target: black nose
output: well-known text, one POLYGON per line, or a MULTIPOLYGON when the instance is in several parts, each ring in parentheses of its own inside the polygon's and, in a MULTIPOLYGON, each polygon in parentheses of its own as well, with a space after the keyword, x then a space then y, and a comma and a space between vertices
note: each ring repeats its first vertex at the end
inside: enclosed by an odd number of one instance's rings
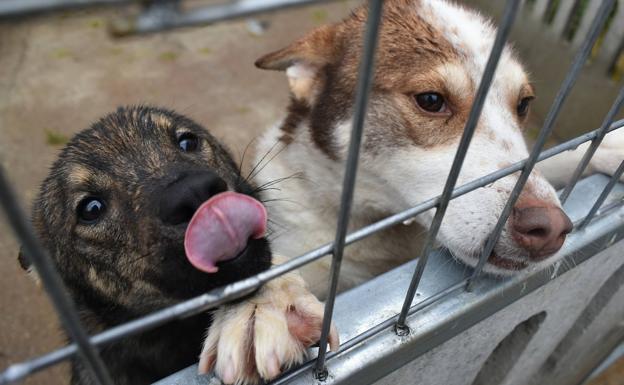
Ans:
POLYGON ((159 217, 165 223, 173 225, 188 222, 200 205, 211 197, 222 192, 227 191, 227 183, 213 172, 206 171, 199 173, 192 173, 186 174, 165 188, 160 196, 159 217))

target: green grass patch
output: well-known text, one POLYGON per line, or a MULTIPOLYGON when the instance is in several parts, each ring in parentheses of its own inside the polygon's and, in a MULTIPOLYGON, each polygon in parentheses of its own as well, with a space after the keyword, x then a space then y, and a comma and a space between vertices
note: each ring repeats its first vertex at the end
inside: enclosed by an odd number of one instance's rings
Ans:
POLYGON ((66 144, 69 140, 69 138, 65 135, 51 129, 46 129, 44 130, 46 137, 46 143, 51 146, 61 146, 66 144))
POLYGON ((179 56, 179 54, 175 52, 171 51, 165 51, 167 52, 163 52, 158 56, 159 60, 166 62, 172 62, 177 60, 179 56))

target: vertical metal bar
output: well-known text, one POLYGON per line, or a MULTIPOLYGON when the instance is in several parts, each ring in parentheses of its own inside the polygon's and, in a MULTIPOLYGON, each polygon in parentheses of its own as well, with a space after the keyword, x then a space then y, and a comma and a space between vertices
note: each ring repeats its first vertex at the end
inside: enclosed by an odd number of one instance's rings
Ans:
POLYGON ((545 143, 553 128, 556 119, 561 109, 589 55, 615 2, 615 0, 603 0, 596 17, 593 21, 589 32, 583 44, 577 53, 570 70, 567 74, 548 114, 534 146, 525 166, 516 183, 493 231, 488 239, 474 271, 468 282, 466 289, 471 291, 475 280, 480 275, 484 265, 492 252, 506 222, 530 174, 545 143))
POLYGON ((559 198, 562 204, 565 203, 570 194, 574 188, 580 177, 589 163, 600 144, 607 133, 612 122, 624 103, 624 86, 623 86, 610 109, 604 119, 598 134, 586 151, 582 159, 575 170, 570 180, 559 198))
POLYGON ((507 0, 502 22, 496 36, 478 89, 451 168, 444 187, 442 194, 429 230, 428 236, 424 244, 405 298, 395 329, 398 334, 404 335, 410 332, 405 323, 409 309, 421 279, 432 247, 437 235, 450 200, 477 124, 501 55, 505 46, 506 41, 516 16, 520 0, 507 0))
POLYGON ((595 215, 606 199, 614 187, 617 183, 624 172, 624 161, 623 159, 618 168, 612 176, 609 182, 605 187, 600 195, 582 222, 579 224, 578 229, 584 228, 591 220, 595 215))
POLYGON ((341 203, 333 249, 333 254, 328 295, 325 305, 324 315, 318 355, 315 367, 315 376, 322 381, 327 378, 327 371, 325 364, 327 346, 342 259, 353 197, 361 142, 367 105, 374 75, 374 57, 383 5, 383 0, 369 0, 368 13, 361 61, 360 63, 353 124, 342 190, 341 203))
POLYGON ((86 333, 82 327, 75 309, 59 275, 56 271, 49 257, 40 244, 20 207, 1 166, 0 168, 0 203, 4 208, 9 222, 28 256, 34 265, 46 290, 50 297, 68 334, 78 345, 85 366, 97 384, 106 385, 113 385, 112 380, 96 349, 90 342, 86 333))

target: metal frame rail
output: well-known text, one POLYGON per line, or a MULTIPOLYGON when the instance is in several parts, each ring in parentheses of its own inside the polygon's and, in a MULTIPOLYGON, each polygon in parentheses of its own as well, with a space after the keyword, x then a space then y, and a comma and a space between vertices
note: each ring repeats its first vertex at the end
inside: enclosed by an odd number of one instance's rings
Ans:
MULTIPOLYGON (((460 337, 472 326, 514 305, 517 300, 542 289, 548 289, 548 283, 560 284, 562 280, 552 281, 582 263, 585 276, 591 275, 597 265, 603 265, 604 261, 594 262, 594 257, 606 248, 617 247, 613 254, 621 253, 624 235, 624 224, 621 219, 624 214, 624 183, 616 186, 595 219, 583 230, 572 233, 559 253, 560 259, 552 267, 506 278, 482 276, 471 293, 463 289, 472 271, 456 261, 446 249, 432 251, 416 297, 410 307, 407 320, 411 328, 409 335, 397 336, 395 327, 403 299, 404 289, 411 280, 417 261, 411 261, 337 296, 334 321, 340 332, 342 342, 338 350, 328 353, 326 364, 331 376, 326 380, 326 384, 367 384, 396 371, 422 355, 436 355, 431 350, 456 337, 460 337)), ((573 222, 577 225, 588 215, 592 198, 597 198, 609 182, 609 178, 603 175, 593 175, 581 181, 564 207, 573 222)), ((214 376, 197 376, 197 366, 193 365, 160 381, 154 385, 214 385, 214 376)), ((310 383, 315 373, 315 357, 273 381, 273 385, 310 383)), ((538 311, 556 306, 541 294, 536 293, 531 300, 539 303, 538 311)), ((484 325, 480 330, 488 330, 491 337, 483 340, 500 341, 493 334, 492 326, 484 325)), ((506 323, 498 333, 504 335, 516 324, 506 323)), ((460 356, 463 343, 453 343, 451 349, 460 356)), ((436 369, 454 367, 452 363, 440 362, 436 369)), ((480 335, 480 331, 466 333, 464 340, 480 335)), ((436 377, 429 379, 429 383, 443 383, 436 377)), ((425 362, 433 363, 436 357, 424 357, 425 362)), ((519 319, 524 319, 522 308, 518 313, 519 319)), ((567 319, 574 316, 566 310, 565 315, 567 319)), ((412 377, 407 383, 420 383, 412 377)), ((525 310, 525 314, 532 314, 534 310, 525 310)), ((471 346, 470 350, 476 352, 479 348, 471 346)), ((585 284, 578 291, 587 291, 585 284)), ((466 372, 468 384, 471 375, 466 372)), ((600 345, 608 349, 606 342, 600 345)), ((383 383, 398 383, 387 380, 383 383)), ((607 267, 608 275, 613 271, 607 267)), ((561 300, 565 295, 554 299, 561 300)))
MULTIPOLYGON (((587 141, 593 141, 562 196, 564 201, 573 189, 580 175, 603 138, 610 131, 623 128, 624 120, 612 122, 624 101, 624 87, 599 129, 542 152, 544 144, 566 99, 570 92, 616 0, 603 0, 599 11, 557 95, 531 154, 527 159, 457 187, 456 182, 507 37, 519 8, 520 0, 508 0, 503 17, 466 126, 442 194, 402 212, 348 234, 347 229, 357 169, 359 150, 373 71, 374 53, 382 10, 382 0, 369 0, 369 11, 355 104, 355 116, 344 179, 339 218, 334 241, 255 276, 209 292, 200 296, 108 330, 88 338, 78 320, 78 316, 50 259, 41 247, 18 204, 10 184, 0 168, 0 201, 18 238, 27 249, 73 343, 65 347, 29 361, 12 365, 0 374, 0 385, 14 383, 35 372, 78 355, 82 358, 97 384, 112 384, 111 379, 97 352, 97 348, 130 335, 151 329, 172 320, 191 316, 248 294, 268 281, 329 254, 333 254, 331 277, 318 357, 315 362, 315 373, 319 381, 327 380, 326 359, 332 355, 326 354, 327 339, 332 316, 342 253, 345 245, 358 241, 374 233, 409 219, 432 208, 437 209, 423 251, 418 261, 400 312, 398 316, 377 326, 384 328, 389 321, 395 324, 395 332, 400 336, 409 336, 410 332, 405 323, 406 317, 422 308, 423 304, 412 306, 414 296, 418 289, 436 236, 450 200, 518 171, 522 171, 474 272, 469 278, 452 287, 433 296, 422 303, 430 303, 464 286, 469 291, 480 276, 483 267, 528 177, 536 162, 574 148, 587 141)), ((211 22, 289 6, 313 3, 313 0, 240 0, 232 3, 203 8, 212 12, 211 22)), ((84 4, 83 0, 0 1, 0 15, 15 14, 34 9, 27 4, 46 3, 50 9, 62 6, 84 4)), ((624 161, 591 210, 578 227, 584 227, 596 213, 624 170, 624 161)), ((141 24, 140 30, 144 32, 181 25, 180 19, 165 18, 150 26, 141 24)), ((178 12, 179 1, 157 1, 151 3, 151 12, 178 12)), ((122 0, 101 0, 96 3, 118 3, 122 0)))

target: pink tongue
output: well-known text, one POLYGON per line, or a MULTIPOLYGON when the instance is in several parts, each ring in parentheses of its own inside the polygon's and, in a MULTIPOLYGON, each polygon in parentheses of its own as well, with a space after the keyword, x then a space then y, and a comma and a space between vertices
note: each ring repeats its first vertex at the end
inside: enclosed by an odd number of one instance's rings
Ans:
POLYGON ((195 213, 187 227, 184 244, 187 257, 196 268, 209 273, 218 272, 217 263, 235 258, 246 246, 250 238, 256 239, 263 237, 266 230, 267 215, 265 207, 258 201, 246 195, 228 191, 214 196, 200 206, 195 213))

